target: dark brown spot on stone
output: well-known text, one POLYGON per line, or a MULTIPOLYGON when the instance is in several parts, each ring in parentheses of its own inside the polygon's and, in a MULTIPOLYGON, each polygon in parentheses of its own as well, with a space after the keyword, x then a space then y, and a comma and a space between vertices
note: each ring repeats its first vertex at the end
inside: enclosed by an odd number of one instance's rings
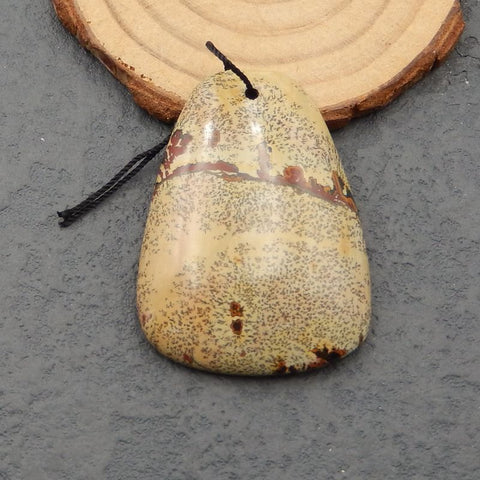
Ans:
POLYGON ((284 360, 280 359, 276 362, 275 374, 283 374, 287 373, 288 369, 284 360))
POLYGON ((185 353, 183 355, 183 360, 188 363, 193 363, 193 358, 189 355, 185 353))
POLYGON ((237 302, 231 302, 230 307, 230 313, 232 317, 243 317, 243 307, 237 302))
POLYGON ((243 327, 243 321, 240 319, 234 319, 231 324, 231 328, 234 334, 239 335, 242 333, 243 327))
POLYGON ((323 360, 328 363, 342 357, 346 354, 346 351, 342 349, 337 349, 335 348, 329 349, 325 346, 322 348, 315 347, 312 351, 316 356, 317 358, 323 360))
POLYGON ((365 339, 363 334, 361 333, 360 332, 359 339, 359 344, 363 343, 364 339, 365 339))
POLYGON ((318 358, 314 361, 309 363, 307 367, 307 371, 308 371, 324 367, 328 365, 329 363, 328 361, 322 358, 318 358))

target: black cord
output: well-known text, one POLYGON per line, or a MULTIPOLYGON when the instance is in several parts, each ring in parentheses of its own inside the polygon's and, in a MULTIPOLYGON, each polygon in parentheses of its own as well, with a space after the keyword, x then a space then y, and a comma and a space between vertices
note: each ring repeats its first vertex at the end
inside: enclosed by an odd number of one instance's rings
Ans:
POLYGON ((252 99, 256 99, 259 95, 258 90, 254 88, 248 77, 221 52, 217 49, 211 41, 207 41, 206 44, 207 49, 211 52, 224 63, 224 67, 226 71, 230 70, 238 76, 243 81, 246 86, 245 94, 247 98, 252 99))
POLYGON ((92 209, 120 188, 124 184, 133 177, 150 161, 168 144, 168 137, 150 149, 136 156, 124 167, 108 182, 98 190, 90 195, 83 201, 71 208, 57 212, 60 219, 59 224, 62 228, 69 226, 79 218, 92 209))
MULTIPOLYGON (((90 195, 83 201, 71 208, 56 212, 60 218, 59 224, 62 228, 69 226, 86 213, 96 207, 135 175, 166 146, 169 139, 165 139, 154 147, 136 156, 124 167, 108 182, 98 190, 90 195)), ((238 76, 243 81, 246 86, 245 94, 248 99, 256 99, 259 94, 258 90, 254 88, 248 77, 209 41, 208 41, 205 46, 218 58, 224 63, 225 70, 230 70, 238 76)))

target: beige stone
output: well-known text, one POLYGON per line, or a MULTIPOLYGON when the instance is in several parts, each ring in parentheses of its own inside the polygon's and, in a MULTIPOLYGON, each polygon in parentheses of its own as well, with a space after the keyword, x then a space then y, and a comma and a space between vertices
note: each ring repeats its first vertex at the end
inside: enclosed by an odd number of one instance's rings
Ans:
POLYGON ((165 356, 192 367, 226 374, 260 375, 305 371, 323 366, 355 349, 367 335, 370 317, 370 282, 367 256, 357 209, 345 174, 329 132, 313 100, 281 74, 253 73, 248 76, 260 93, 256 100, 245 98, 243 84, 232 72, 223 72, 208 78, 196 88, 177 122, 166 151, 166 158, 159 172, 145 230, 138 275, 138 312, 142 327, 149 341, 165 356))

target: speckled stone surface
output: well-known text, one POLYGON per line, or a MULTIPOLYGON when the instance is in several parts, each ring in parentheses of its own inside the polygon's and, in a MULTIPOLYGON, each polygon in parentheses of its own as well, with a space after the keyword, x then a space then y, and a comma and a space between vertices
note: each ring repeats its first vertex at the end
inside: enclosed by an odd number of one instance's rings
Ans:
POLYGON ((366 339, 371 315, 368 258, 356 207, 339 157, 324 121, 314 102, 285 76, 274 73, 247 73, 260 94, 253 100, 246 97, 244 83, 231 71, 222 71, 206 79, 195 88, 175 126, 157 177, 147 220, 138 269, 137 296, 138 315, 146 338, 164 355, 188 366, 217 373, 244 375, 272 375, 296 373, 320 368, 350 353, 366 339))
POLYGON ((57 228, 55 211, 74 204, 103 183, 136 153, 155 144, 168 130, 136 107, 125 90, 60 27, 49 2, 6 2, 1 14, 0 204, 1 254, 0 299, 0 480, 103 479, 272 479, 352 478, 476 480, 480 466, 478 455, 480 416, 480 312, 480 166, 480 2, 462 1, 468 26, 459 45, 445 64, 383 111, 353 123, 333 135, 360 211, 370 258, 373 310, 372 329, 364 346, 335 366, 312 374, 269 379, 218 376, 188 369, 159 356, 143 336, 135 312, 135 278, 143 230, 157 166, 152 164, 100 208, 66 230, 57 228))

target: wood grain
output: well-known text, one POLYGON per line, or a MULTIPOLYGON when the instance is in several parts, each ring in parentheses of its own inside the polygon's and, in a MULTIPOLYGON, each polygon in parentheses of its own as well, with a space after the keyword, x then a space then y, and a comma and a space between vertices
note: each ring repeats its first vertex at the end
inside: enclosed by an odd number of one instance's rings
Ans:
POLYGON ((304 88, 316 101, 331 129, 341 127, 351 119, 386 105, 446 58, 461 34, 464 26, 459 0, 261 0, 162 0, 51 0, 62 23, 131 91, 136 102, 154 116, 168 122, 175 121, 194 86, 205 77, 221 70, 222 64, 204 48, 205 40, 211 40, 241 68, 247 71, 269 70, 286 73, 304 88))

